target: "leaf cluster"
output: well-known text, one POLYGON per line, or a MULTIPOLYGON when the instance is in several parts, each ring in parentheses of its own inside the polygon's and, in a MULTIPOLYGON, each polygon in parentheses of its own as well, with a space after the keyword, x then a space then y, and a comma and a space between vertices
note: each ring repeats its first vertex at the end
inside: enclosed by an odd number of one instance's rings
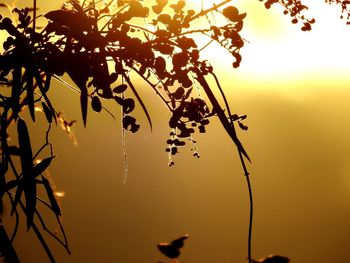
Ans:
MULTIPOLYGON (((2 208, 3 200, 7 195, 18 226, 18 210, 22 210, 26 216, 27 228, 34 231, 45 250, 51 262, 55 262, 53 256, 37 226, 37 222, 69 251, 67 242, 60 220, 61 212, 52 187, 44 173, 54 159, 53 149, 48 137, 53 123, 60 124, 61 119, 50 99, 51 80, 55 79, 78 92, 83 124, 87 125, 88 113, 89 109, 99 113, 105 110, 109 112, 104 106, 105 100, 113 100, 122 112, 122 127, 133 133, 139 131, 140 125, 133 114, 136 107, 141 107, 151 128, 153 127, 149 111, 140 94, 140 89, 148 88, 157 94, 169 114, 169 127, 171 131, 166 150, 169 155, 169 165, 173 164, 171 157, 177 153, 179 148, 185 145, 187 139, 193 143, 194 156, 199 157, 193 136, 196 132, 205 133, 211 118, 217 118, 236 147, 246 176, 249 174, 244 162, 250 158, 237 136, 235 128, 236 123, 243 130, 248 130, 242 121, 247 117, 232 113, 219 81, 209 61, 203 59, 202 53, 213 42, 218 43, 232 58, 232 68, 238 68, 242 59, 240 52, 245 43, 241 33, 246 15, 233 6, 227 6, 228 0, 223 1, 205 10, 198 11, 188 8, 183 0, 157 0, 151 1, 133 0, 87 1, 69 0, 63 4, 61 9, 51 11, 43 15, 45 22, 44 27, 37 28, 36 1, 34 1, 34 8, 14 9, 13 14, 16 18, 0 17, 0 30, 6 32, 8 38, 2 43, 4 51, 0 56, 0 147, 1 151, 0 174, 0 212, 2 208), (28 128, 21 112, 24 108, 28 108, 32 122, 36 121, 36 111, 38 107, 42 108, 48 125, 44 144, 35 154, 32 148, 28 128), (61 227, 63 239, 59 238, 48 230, 42 217, 37 208, 37 202, 44 203, 54 214, 61 227), (18 145, 8 145, 8 128, 13 124, 17 125, 18 145), (47 195, 48 203, 37 197, 37 189, 42 185, 47 195), (206 36, 207 44, 201 46, 197 36, 206 36), (45 148, 50 153, 37 163, 38 156, 43 154, 45 148), (62 76, 69 76, 73 84, 63 81, 62 76), (135 78, 141 78, 145 85, 135 84, 135 78), (209 13, 217 21, 223 21, 213 24, 209 18, 209 13), (208 77, 214 80, 215 85, 209 85, 208 77), (19 158, 19 165, 15 165, 14 158, 19 158), (197 20, 201 20, 200 27, 195 26, 197 20), (199 90, 204 90, 204 97, 199 90)), ((302 22, 302 31, 309 31, 315 20, 307 18, 301 13, 308 8, 298 0, 261 0, 267 9, 278 3, 285 8, 284 14, 292 16, 292 23, 302 22)), ((342 12, 347 12, 348 1, 328 0, 342 4, 342 12)), ((6 244, 11 245, 16 233, 17 226, 12 236, 6 244)), ((64 127, 70 127, 67 122, 64 127)))
POLYGON ((346 20, 346 24, 349 25, 350 25, 350 1, 346 0, 325 0, 326 3, 331 4, 335 4, 339 6, 340 6, 341 10, 340 12, 341 12, 340 18, 346 20))
POLYGON ((306 17, 303 13, 303 11, 307 10, 309 8, 307 6, 303 4, 300 0, 258 0, 265 3, 264 4, 264 5, 266 9, 270 9, 272 5, 277 4, 281 5, 284 9, 283 14, 285 15, 289 15, 291 18, 291 22, 294 24, 302 23, 301 31, 310 31, 312 28, 312 24, 316 23, 314 18, 310 19, 306 17))
MULTIPOLYGON (((19 208, 26 215, 27 229, 33 229, 51 261, 55 261, 37 225, 37 220, 44 230, 60 242, 69 251, 68 244, 62 227, 63 240, 59 238, 48 229, 38 209, 38 202, 42 203, 52 211, 60 225, 61 212, 52 187, 44 174, 54 158, 52 146, 48 138, 52 123, 60 123, 61 116, 55 109, 48 94, 52 79, 58 80, 65 85, 71 86, 60 78, 65 75, 69 76, 80 95, 80 106, 84 125, 86 126, 89 106, 96 112, 104 110, 103 101, 113 99, 123 112, 122 121, 124 129, 135 132, 141 127, 132 115, 136 106, 140 104, 152 129, 152 123, 147 108, 139 94, 139 88, 134 83, 134 77, 139 76, 147 86, 156 92, 170 113, 169 126, 172 131, 172 139, 167 141, 171 148, 171 154, 177 153, 177 148, 185 145, 185 138, 191 138, 196 129, 203 134, 210 117, 221 115, 220 119, 241 152, 248 158, 235 133, 232 119, 226 116, 217 99, 211 91, 205 78, 214 74, 209 62, 201 59, 201 48, 197 42, 195 35, 205 35, 209 42, 216 41, 232 55, 234 67, 238 67, 241 60, 239 52, 245 43, 239 33, 242 28, 245 14, 241 15, 235 7, 227 7, 221 12, 220 5, 198 12, 186 8, 185 1, 157 1, 149 7, 143 1, 133 0, 123 0, 100 3, 73 0, 65 3, 61 9, 52 11, 44 15, 47 24, 40 30, 36 27, 29 8, 12 10, 17 19, 0 17, 0 29, 7 33, 7 38, 3 43, 4 52, 0 55, 0 79, 2 90, 0 94, 1 134, 1 151, 0 200, 2 205, 5 194, 10 199, 12 209, 11 213, 16 216, 16 227, 7 245, 11 246, 16 234, 19 217, 19 208), (32 121, 36 121, 37 109, 41 108, 45 115, 48 125, 45 144, 34 154, 26 122, 21 113, 24 108, 28 108, 32 121), (208 13, 225 17, 226 24, 213 26, 209 23, 201 28, 193 29, 192 22, 201 18, 205 21, 208 13), (8 129, 13 122, 17 124, 18 145, 8 145, 8 129), (210 104, 197 92, 197 88, 204 85, 210 104), (38 189, 42 186, 47 195, 47 202, 37 197, 38 189), (38 163, 38 157, 43 154, 47 148, 50 154, 38 163), (19 158, 20 166, 16 165, 15 158, 19 158)), ((196 150, 194 155, 199 157, 196 150)))

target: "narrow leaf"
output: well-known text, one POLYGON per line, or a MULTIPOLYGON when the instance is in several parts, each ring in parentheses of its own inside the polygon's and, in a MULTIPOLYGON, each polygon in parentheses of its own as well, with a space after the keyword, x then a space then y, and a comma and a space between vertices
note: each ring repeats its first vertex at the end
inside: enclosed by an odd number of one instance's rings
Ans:
POLYGON ((21 88, 21 70, 22 66, 21 65, 17 65, 14 67, 13 74, 13 82, 11 92, 11 102, 14 118, 16 119, 18 115, 20 108, 19 103, 21 88))
POLYGON ((35 118, 34 101, 34 90, 33 79, 33 75, 31 69, 27 69, 26 75, 27 81, 26 89, 27 95, 28 105, 30 114, 33 121, 35 122, 35 118))
POLYGON ((33 175, 32 151, 31 146, 29 135, 26 124, 23 119, 18 119, 17 124, 18 139, 20 152, 20 156, 23 178, 22 180, 23 184, 23 190, 25 195, 26 203, 26 211, 25 211, 27 218, 27 229, 28 231, 33 222, 34 215, 36 204, 36 186, 35 179, 33 175))
POLYGON ((46 118, 49 123, 52 123, 52 114, 49 108, 44 101, 43 103, 42 101, 42 107, 46 118))
POLYGON ((7 152, 11 155, 18 156, 20 156, 20 149, 16 146, 10 146, 9 145, 8 150, 7 152))
POLYGON ((30 140, 28 130, 25 121, 19 118, 17 122, 18 141, 19 143, 20 155, 22 170, 23 174, 31 174, 32 168, 32 152, 30 140))
POLYGON ((46 77, 45 83, 44 85, 44 89, 46 93, 49 89, 51 82, 51 76, 52 78, 51 74, 47 74, 46 77))
POLYGON ((123 73, 123 77, 125 78, 127 82, 134 94, 141 106, 148 120, 151 129, 152 131, 152 122, 149 114, 146 107, 143 102, 129 78, 125 73, 123 73))
POLYGON ((224 112, 208 84, 200 70, 196 68, 194 68, 194 72, 196 73, 197 77, 197 79, 205 91, 209 99, 213 106, 215 113, 217 114, 222 125, 235 144, 239 152, 243 154, 247 159, 249 161, 251 160, 250 159, 248 155, 243 146, 239 140, 236 134, 236 132, 233 125, 229 122, 224 112))
POLYGON ((42 80, 38 72, 37 71, 33 73, 36 81, 40 90, 40 91, 43 96, 48 107, 49 108, 52 115, 55 121, 56 122, 57 122, 56 117, 55 111, 46 93, 45 89, 43 85, 42 80))
POLYGON ((192 88, 191 88, 189 89, 188 89, 184 97, 185 100, 189 97, 192 91, 192 88))
POLYGON ((8 191, 16 187, 17 185, 18 187, 19 181, 20 180, 15 179, 13 180, 11 180, 6 183, 6 191, 8 191))
MULTIPOLYGON (((12 216, 15 211, 17 206, 17 205, 19 202, 21 198, 23 190, 23 186, 22 181, 19 181, 18 183, 18 187, 17 187, 15 196, 12 207, 11 214, 12 216)), ((13 185, 9 185, 10 188, 13 185)))
POLYGON ((87 88, 84 86, 80 87, 79 87, 81 91, 80 98, 81 109, 82 115, 84 126, 85 128, 86 126, 87 119, 88 101, 88 95, 87 88))
POLYGON ((61 214, 61 211, 56 199, 55 199, 53 191, 50 185, 48 180, 44 177, 42 177, 43 183, 45 187, 53 212, 58 216, 62 215, 61 214))
POLYGON ((51 163, 51 162, 54 157, 54 156, 50 157, 44 159, 33 168, 33 175, 35 179, 38 175, 39 175, 43 173, 48 167, 51 163))
POLYGON ((18 263, 20 262, 18 257, 7 234, 3 225, 1 223, 0 226, 0 254, 5 258, 6 262, 14 263, 18 263))

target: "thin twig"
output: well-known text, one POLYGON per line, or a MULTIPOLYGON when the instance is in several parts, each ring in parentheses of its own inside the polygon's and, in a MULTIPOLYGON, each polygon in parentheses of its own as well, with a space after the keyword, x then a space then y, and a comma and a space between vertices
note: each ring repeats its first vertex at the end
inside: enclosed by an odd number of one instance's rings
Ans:
POLYGON ((210 41, 201 48, 198 50, 200 52, 210 45, 214 40, 212 38, 210 41))
POLYGON ((50 146, 50 154, 52 158, 53 154, 52 145, 49 141, 49 135, 51 128, 51 124, 50 122, 47 132, 46 130, 46 134, 45 136, 46 140, 45 144, 41 146, 41 147, 33 157, 33 160, 37 159, 36 158, 46 146, 50 146))
POLYGON ((204 10, 200 12, 196 15, 191 18, 188 22, 190 22, 202 16, 204 16, 208 13, 212 11, 216 10, 220 7, 232 1, 233 0, 226 0, 222 2, 216 5, 216 4, 211 8, 204 10))
MULTIPOLYGON (((241 152, 250 162, 250 159, 242 144, 241 143, 238 138, 236 132, 234 128, 228 120, 228 119, 216 98, 214 94, 202 73, 200 69, 196 67, 193 67, 192 70, 196 75, 199 82, 203 88, 213 106, 214 110, 218 116, 220 121, 222 125, 225 129, 227 133, 233 141, 237 147, 238 151, 241 152)), ((245 167, 245 173, 249 173, 248 172, 244 163, 242 163, 243 167, 244 169, 245 167)))
MULTIPOLYGON (((53 78, 60 82, 64 85, 69 88, 75 92, 80 94, 81 92, 81 91, 70 84, 62 79, 55 75, 53 75, 53 78)), ((116 119, 112 112, 107 109, 106 107, 102 106, 103 110, 104 109, 115 121, 116 119)), ((88 99, 91 100, 91 96, 88 96, 88 99)))
MULTIPOLYGON (((102 32, 109 24, 121 11, 125 9, 128 5, 126 5, 119 10, 113 15, 112 15, 108 21, 106 23, 101 29, 100 32, 102 32)), ((106 16, 103 16, 98 19, 101 19, 106 16)))
POLYGON ((156 88, 157 85, 154 84, 150 82, 147 78, 142 75, 144 74, 140 74, 142 73, 134 67, 132 67, 133 70, 145 81, 146 81, 149 86, 151 86, 151 87, 161 99, 168 108, 170 110, 172 110, 169 105, 168 101, 166 101, 166 100, 163 96, 156 88))
MULTIPOLYGON (((68 238, 67 240, 66 234, 61 221, 59 216, 55 214, 57 222, 58 222, 60 229, 64 239, 64 243, 65 243, 67 247, 66 249, 69 254, 71 253, 69 249, 68 250, 67 248, 69 247, 68 242, 68 238)), ((51 210, 53 210, 52 206, 45 201, 40 198, 37 196, 36 195, 36 199, 51 210)))
MULTIPOLYGON (((33 221, 31 226, 36 235, 45 251, 51 263, 55 263, 56 262, 50 250, 50 249, 46 243, 45 239, 43 237, 38 228, 34 222, 33 221)), ((19 203, 21 207, 25 214, 26 210, 26 209, 24 205, 20 199, 19 202, 19 203)))
POLYGON ((149 114, 146 107, 143 102, 136 89, 128 76, 123 71, 122 76, 123 76, 130 87, 134 94, 141 106, 148 120, 151 129, 152 131, 152 122, 149 114))
POLYGON ((35 208, 35 212, 41 224, 44 231, 46 232, 62 245, 66 250, 69 253, 67 254, 71 254, 71 252, 67 244, 64 242, 48 229, 42 217, 39 212, 35 208))
MULTIPOLYGON (((227 132, 236 145, 240 159, 241 164, 247 181, 250 201, 250 214, 249 219, 248 242, 248 255, 249 263, 252 263, 251 254, 252 227, 253 219, 253 200, 252 191, 249 178, 249 173, 247 169, 243 155, 250 161, 250 160, 238 138, 231 118, 230 117, 230 111, 229 114, 229 121, 227 118, 215 97, 214 96, 209 86, 204 77, 201 73, 199 69, 195 68, 193 69, 197 76, 197 79, 200 83, 204 89, 213 105, 215 112, 217 113, 221 123, 224 127, 227 132)), ((224 95, 223 96, 227 110, 229 111, 228 103, 224 95)), ((222 93, 221 86, 217 80, 217 84, 222 93)), ((213 75, 214 79, 217 76, 213 75)))
MULTIPOLYGON (((17 233, 19 225, 19 214, 17 210, 17 207, 14 211, 15 215, 15 226, 12 234, 10 239, 11 243, 13 242, 17 233)), ((12 208, 14 202, 12 198, 12 193, 8 191, 6 191, 7 194, 10 200, 11 206, 12 208)))
MULTIPOLYGON (((253 262, 252 261, 251 252, 252 230, 253 218, 253 197, 252 192, 249 175, 246 166, 242 153, 239 150, 239 155, 241 163, 243 167, 244 172, 247 182, 248 189, 249 193, 250 207, 249 221, 248 234, 248 259, 249 263, 253 262)), ((230 121, 232 126, 234 125, 232 120, 231 118, 232 114, 227 100, 219 81, 215 73, 211 72, 212 76, 213 76, 218 87, 224 100, 225 105, 228 112, 229 118, 230 121)))

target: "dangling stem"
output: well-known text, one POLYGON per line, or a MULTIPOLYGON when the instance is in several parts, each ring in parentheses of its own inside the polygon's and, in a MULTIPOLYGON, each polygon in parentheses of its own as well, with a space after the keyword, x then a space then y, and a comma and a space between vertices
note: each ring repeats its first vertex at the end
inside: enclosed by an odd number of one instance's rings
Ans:
POLYGON ((246 178, 248 187, 250 203, 249 229, 248 232, 248 259, 249 263, 252 263, 251 252, 252 227, 253 217, 253 199, 251 186, 249 178, 249 173, 246 166, 244 157, 249 161, 251 161, 249 157, 238 138, 235 130, 234 125, 231 119, 228 103, 219 83, 214 73, 213 75, 219 88, 225 102, 225 105, 229 114, 228 119, 224 112, 209 86, 205 78, 200 69, 194 67, 193 70, 197 77, 197 79, 203 88, 207 95, 222 125, 237 147, 238 152, 243 170, 244 174, 246 178))
POLYGON ((252 263, 251 249, 252 237, 253 216, 253 200, 252 189, 251 187, 249 175, 244 176, 246 177, 248 187, 250 204, 250 211, 249 222, 248 239, 248 262, 251 263, 252 263))
POLYGON ((123 126, 123 118, 125 115, 123 110, 122 108, 121 125, 122 143, 122 147, 124 162, 124 169, 123 184, 125 184, 127 183, 128 173, 128 163, 127 154, 126 139, 126 135, 125 130, 123 126))
POLYGON ((36 12, 37 4, 36 0, 34 0, 33 3, 33 30, 35 33, 36 23, 36 12))

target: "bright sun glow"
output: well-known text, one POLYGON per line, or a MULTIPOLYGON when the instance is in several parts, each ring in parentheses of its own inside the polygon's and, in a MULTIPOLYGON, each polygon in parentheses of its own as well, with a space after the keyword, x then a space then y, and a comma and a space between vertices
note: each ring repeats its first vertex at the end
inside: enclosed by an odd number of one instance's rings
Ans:
MULTIPOLYGON (((307 16, 316 18, 316 22, 311 32, 302 32, 300 29, 301 25, 292 25, 290 17, 282 15, 283 9, 277 5, 268 10, 265 9, 263 3, 256 1, 236 0, 227 4, 235 5, 242 13, 246 12, 248 14, 241 34, 247 41, 241 52, 243 59, 240 68, 234 72, 249 76, 254 75, 261 78, 269 78, 273 77, 275 80, 299 78, 300 79, 310 79, 317 75, 318 78, 327 76, 346 75, 350 68, 348 61, 350 61, 350 52, 345 52, 350 45, 350 41, 349 26, 346 26, 344 21, 339 19, 339 8, 335 6, 333 8, 319 1, 316 3, 306 3, 310 8, 307 16)), ((212 45, 207 48, 206 53, 211 60, 218 62, 216 67, 223 70, 229 68, 231 63, 228 59, 228 54, 222 50, 219 45, 212 45)), ((215 3, 217 4, 223 2, 219 0, 211 0, 197 1, 191 1, 195 8, 200 10, 203 2, 204 9, 209 8, 215 3)))

